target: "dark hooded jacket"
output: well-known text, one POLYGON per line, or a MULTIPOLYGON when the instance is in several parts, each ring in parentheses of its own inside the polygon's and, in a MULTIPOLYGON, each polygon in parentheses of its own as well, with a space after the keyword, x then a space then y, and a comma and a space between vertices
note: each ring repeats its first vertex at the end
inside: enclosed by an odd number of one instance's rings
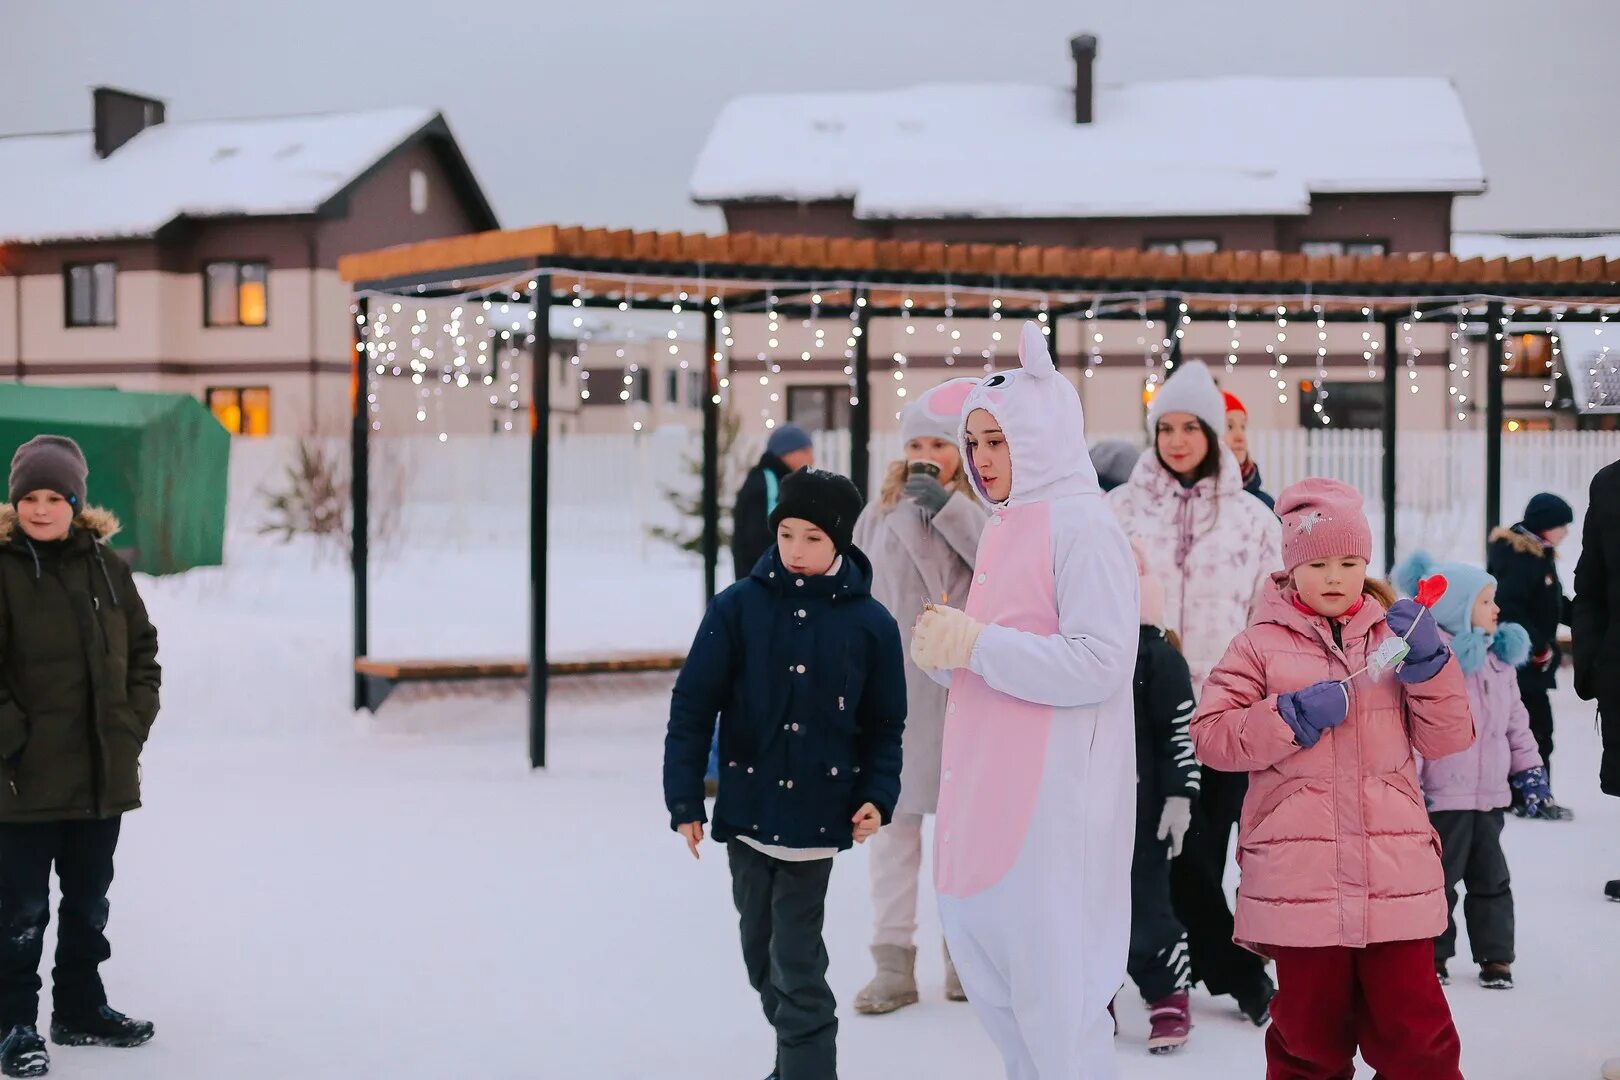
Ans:
POLYGON ((1591 483, 1589 503, 1582 531, 1582 552, 1575 571, 1575 596, 1572 607, 1573 671, 1575 689, 1582 699, 1599 701, 1603 750, 1599 780, 1605 793, 1620 797, 1620 460, 1598 471, 1591 483))
POLYGON ((717 842, 744 835, 764 844, 803 848, 851 846, 853 814, 866 802, 874 804, 887 824, 899 799, 906 692, 900 637, 894 618, 871 594, 871 563, 857 547, 847 547, 837 573, 812 578, 788 573, 773 544, 748 577, 719 594, 710 605, 674 687, 665 747, 664 788, 672 826, 704 820, 704 773, 718 717, 719 783, 712 833, 717 842))
POLYGON ((1559 625, 1570 619, 1570 602, 1564 594, 1558 571, 1555 549, 1521 524, 1508 528, 1496 528, 1490 535, 1486 569, 1497 581, 1496 601, 1500 608, 1502 623, 1517 623, 1526 630, 1530 639, 1531 659, 1545 658, 1539 662, 1520 667, 1518 676, 1521 683, 1547 690, 1553 690, 1562 654, 1557 642, 1559 625))
POLYGON ((0 507, 0 768, 0 823, 104 819, 140 806, 139 756, 159 710, 160 667, 157 661, 157 638, 128 566, 105 543, 118 531, 114 516, 91 507, 80 513, 68 538, 54 543, 32 542, 21 529, 14 507, 0 507))

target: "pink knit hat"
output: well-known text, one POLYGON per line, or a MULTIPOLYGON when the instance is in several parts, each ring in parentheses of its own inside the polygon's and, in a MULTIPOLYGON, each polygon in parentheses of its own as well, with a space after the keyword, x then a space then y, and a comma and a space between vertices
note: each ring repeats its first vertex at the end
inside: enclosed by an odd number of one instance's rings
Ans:
POLYGON ((1311 477, 1292 485, 1282 491, 1277 500, 1276 510, 1282 522, 1282 551, 1285 567, 1289 572, 1306 563, 1337 556, 1357 556, 1370 561, 1372 554, 1371 530, 1362 509, 1363 501, 1359 492, 1344 483, 1326 478, 1311 477))

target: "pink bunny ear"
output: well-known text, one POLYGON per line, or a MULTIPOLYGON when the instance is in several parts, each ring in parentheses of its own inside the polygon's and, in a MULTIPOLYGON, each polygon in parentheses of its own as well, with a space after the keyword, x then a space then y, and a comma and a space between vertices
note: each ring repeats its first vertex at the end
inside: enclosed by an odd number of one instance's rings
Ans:
POLYGON ((929 396, 927 406, 930 412, 936 416, 943 417, 959 416, 968 395, 977 385, 976 380, 966 379, 956 379, 940 385, 929 396))
POLYGON ((1037 378, 1043 378, 1054 374, 1056 369, 1049 350, 1044 332, 1036 322, 1026 320, 1022 329, 1019 346, 1019 356, 1022 367, 1037 378))

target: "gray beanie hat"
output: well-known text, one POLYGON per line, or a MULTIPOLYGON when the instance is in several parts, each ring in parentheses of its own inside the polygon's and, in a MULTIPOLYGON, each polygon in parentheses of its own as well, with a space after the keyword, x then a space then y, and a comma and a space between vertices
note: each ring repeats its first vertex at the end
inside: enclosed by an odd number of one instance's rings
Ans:
POLYGON ((39 435, 24 444, 15 452, 10 472, 9 495, 13 505, 32 491, 45 490, 57 492, 67 499, 76 511, 83 511, 86 502, 88 466, 80 447, 69 437, 53 435, 39 435))
POLYGON ((1218 438, 1224 433, 1226 424, 1226 407, 1224 397, 1205 364, 1197 360, 1184 362, 1162 385, 1154 396, 1148 412, 1148 427, 1150 432, 1156 431, 1158 422, 1163 416, 1176 413, 1188 413, 1202 420, 1218 438))
POLYGON ((813 444, 811 437, 798 425, 790 422, 780 425, 773 430, 767 441, 767 452, 779 458, 793 452, 812 448, 813 444))
POLYGON ((1116 438, 1102 439, 1090 448, 1090 458, 1097 473, 1100 486, 1106 492, 1127 483, 1143 451, 1128 440, 1116 438))

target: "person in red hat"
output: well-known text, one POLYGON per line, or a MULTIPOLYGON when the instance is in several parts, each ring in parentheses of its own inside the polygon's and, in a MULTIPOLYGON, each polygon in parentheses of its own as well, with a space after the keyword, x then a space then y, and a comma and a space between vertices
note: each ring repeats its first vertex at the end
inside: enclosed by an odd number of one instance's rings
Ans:
POLYGON ((1262 489, 1262 480, 1258 467, 1249 454, 1247 439, 1248 412, 1244 404, 1235 394, 1223 391, 1226 425, 1223 440, 1239 461, 1245 490, 1260 500, 1269 508, 1275 510, 1275 499, 1262 489))

